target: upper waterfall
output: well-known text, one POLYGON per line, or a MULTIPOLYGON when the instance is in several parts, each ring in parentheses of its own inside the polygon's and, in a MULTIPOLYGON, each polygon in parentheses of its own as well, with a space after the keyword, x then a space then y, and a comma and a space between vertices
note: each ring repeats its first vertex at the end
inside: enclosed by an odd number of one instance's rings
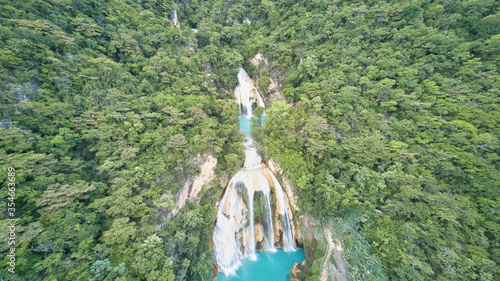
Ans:
POLYGON ((240 112, 244 117, 251 118, 252 116, 253 109, 257 106, 265 107, 263 100, 254 84, 252 80, 247 73, 242 67, 239 67, 238 79, 239 83, 235 90, 235 95, 237 103, 240 105, 240 112))
MULTIPOLYGON (((289 201, 279 182, 269 169, 263 167, 261 158, 253 144, 253 138, 248 135, 244 144, 245 150, 245 158, 244 167, 231 178, 219 206, 216 225, 213 236, 215 247, 215 256, 220 269, 227 275, 233 274, 240 265, 243 258, 256 259, 256 250, 275 251, 275 247, 282 247, 287 251, 294 250, 293 216, 289 201)), ((245 119, 250 119, 255 105, 265 107, 262 98, 245 70, 241 66, 238 75, 239 84, 235 90, 236 100, 240 106, 241 113, 245 119)))

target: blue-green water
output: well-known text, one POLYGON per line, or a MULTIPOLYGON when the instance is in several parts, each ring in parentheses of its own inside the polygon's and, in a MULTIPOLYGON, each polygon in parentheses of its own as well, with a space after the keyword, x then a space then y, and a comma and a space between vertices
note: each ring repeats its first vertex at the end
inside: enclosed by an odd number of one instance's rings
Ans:
MULTIPOLYGON (((295 263, 299 263, 305 260, 305 254, 303 249, 297 249, 293 252, 286 252, 280 248, 276 252, 264 251, 257 252, 257 260, 251 260, 247 258, 243 260, 241 265, 236 272, 236 276, 227 276, 222 272, 218 274, 214 281, 230 281, 234 280, 251 281, 287 281, 289 278, 290 270, 295 263)), ((252 123, 250 118, 239 116, 239 132, 247 135, 251 135, 251 125, 252 123)), ((261 124, 265 124, 266 119, 266 115, 261 116, 261 124)))
POLYGON ((299 263, 305 261, 305 254, 303 249, 297 249, 293 252, 287 252, 278 248, 276 252, 262 251, 257 252, 257 261, 253 261, 248 259, 244 259, 240 268, 236 272, 236 276, 227 277, 224 273, 220 272, 214 281, 242 280, 247 281, 287 281, 290 274, 290 270, 295 263, 299 263))
MULTIPOLYGON (((244 134, 249 135, 251 134, 251 119, 246 117, 238 116, 239 122, 239 126, 240 128, 239 132, 244 134)), ((262 115, 261 118, 261 124, 265 124, 266 118, 267 117, 266 115, 262 115)))

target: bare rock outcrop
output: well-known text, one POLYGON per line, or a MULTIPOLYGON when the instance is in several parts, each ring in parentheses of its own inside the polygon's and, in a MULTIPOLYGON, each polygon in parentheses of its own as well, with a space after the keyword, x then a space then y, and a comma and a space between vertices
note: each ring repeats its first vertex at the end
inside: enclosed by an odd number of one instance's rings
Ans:
POLYGON ((190 177, 186 182, 179 195, 177 207, 172 212, 173 217, 189 202, 194 202, 199 199, 198 194, 202 189, 204 185, 208 184, 211 180, 215 178, 214 169, 217 164, 217 160, 214 156, 210 155, 207 156, 199 155, 194 159, 194 163, 196 163, 200 169, 200 174, 194 177, 190 177))
POLYGON ((262 53, 259 53, 254 56, 254 57, 249 59, 252 64, 256 67, 259 66, 260 62, 263 61, 264 61, 264 65, 267 66, 268 62, 268 60, 264 57, 262 53))
POLYGON ((180 24, 178 19, 177 12, 178 11, 174 10, 173 13, 171 25, 173 27, 180 28, 180 24))
MULTIPOLYGON (((340 240, 337 238, 335 233, 329 225, 320 225, 310 215, 302 215, 297 219, 300 226, 300 238, 304 244, 306 251, 306 257, 308 252, 307 245, 315 245, 325 249, 325 254, 321 260, 321 270, 318 279, 322 281, 332 280, 337 281, 349 281, 349 269, 343 257, 343 249, 340 240)), ((295 281, 300 281, 300 273, 307 264, 307 260, 302 263, 296 263, 290 272, 291 276, 290 280, 295 281)))
MULTIPOLYGON (((280 89, 280 85, 271 77, 269 77, 270 81, 269 85, 267 89, 261 89, 272 94, 268 97, 271 104, 275 101, 284 99, 284 97, 281 92, 280 89)), ((257 53, 254 57, 249 59, 250 62, 256 67, 261 67, 267 68, 268 66, 268 61, 266 57, 261 53, 257 53), (260 63, 263 62, 263 64, 260 63)), ((258 82, 258 76, 257 78, 257 84, 258 82)))
POLYGON ((322 270, 319 279, 322 281, 332 280, 339 281, 349 281, 347 265, 341 255, 343 251, 342 247, 338 239, 334 240, 333 236, 333 232, 330 226, 323 225, 323 229, 326 240, 328 244, 327 247, 327 252, 322 265, 322 270), (332 254, 335 261, 336 266, 330 262, 332 254))

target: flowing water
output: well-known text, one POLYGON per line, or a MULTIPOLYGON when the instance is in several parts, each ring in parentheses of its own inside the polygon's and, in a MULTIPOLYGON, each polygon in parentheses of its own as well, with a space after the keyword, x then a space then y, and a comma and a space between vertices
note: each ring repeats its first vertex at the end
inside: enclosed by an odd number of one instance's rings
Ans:
MULTIPOLYGON (((295 249, 292 210, 285 192, 272 172, 263 166, 261 158, 253 144, 253 140, 250 135, 251 129, 251 120, 253 109, 257 106, 265 107, 261 97, 247 73, 241 67, 238 76, 239 84, 235 91, 236 100, 240 106, 240 132, 246 134, 244 167, 232 177, 220 202, 215 230, 213 235, 216 260, 222 272, 215 280, 285 280, 295 262, 300 262, 304 260, 303 251, 295 249), (284 250, 277 250, 276 247, 282 247, 284 250)), ((265 112, 261 121, 265 124, 265 112)))
POLYGON ((253 109, 256 106, 260 106, 265 107, 262 99, 256 88, 248 75, 244 69, 240 67, 239 69, 238 78, 239 84, 235 90, 235 95, 237 103, 240 105, 240 114, 248 118, 251 118, 253 109))

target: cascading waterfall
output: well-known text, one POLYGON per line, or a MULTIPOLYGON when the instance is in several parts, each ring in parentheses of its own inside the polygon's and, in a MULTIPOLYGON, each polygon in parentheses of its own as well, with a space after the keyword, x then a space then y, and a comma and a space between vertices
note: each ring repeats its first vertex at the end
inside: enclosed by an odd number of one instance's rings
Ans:
POLYGON ((256 252, 255 233, 254 208, 253 200, 254 196, 254 187, 252 183, 247 180, 246 180, 242 182, 245 183, 249 183, 246 185, 244 185, 244 188, 247 188, 248 198, 248 205, 247 203, 248 210, 250 233, 249 255, 251 259, 256 259, 255 250, 256 252))
POLYGON ((280 221, 282 222, 283 230, 283 241, 285 250, 294 250, 293 228, 290 222, 292 212, 290 207, 288 203, 288 199, 282 189, 279 183, 272 173, 271 173, 274 184, 280 188, 276 188, 276 196, 278 201, 278 205, 280 209, 279 212, 280 216, 280 221))
MULTIPOLYGON (((244 168, 236 173, 230 180, 219 206, 216 225, 214 233, 215 254, 217 262, 221 270, 227 275, 232 275, 241 264, 241 260, 245 258, 256 259, 256 252, 258 246, 261 250, 276 251, 275 246, 275 239, 282 239, 283 248, 288 251, 295 249, 294 245, 292 221, 292 213, 286 195, 278 181, 269 169, 263 168, 261 158, 253 144, 252 136, 247 136, 244 144, 245 150, 245 157, 244 168), (276 199, 275 214, 273 217, 273 209, 271 203, 271 188, 274 188, 276 199), (275 229, 282 230, 282 238, 275 236, 275 229)), ((241 67, 238 76, 239 84, 235 91, 236 101, 240 104, 241 112, 244 118, 251 118, 254 105, 265 107, 263 101, 248 74, 241 67)))
POLYGON ((242 67, 239 67, 238 80, 239 84, 235 90, 236 101, 240 106, 240 112, 244 117, 248 118, 252 118, 252 112, 254 107, 253 105, 265 107, 265 106, 261 97, 248 74, 242 67))
POLYGON ((265 196, 266 204, 267 202, 266 208, 266 212, 268 217, 271 218, 269 221, 269 224, 267 234, 265 237, 265 241, 267 246, 267 249, 271 251, 275 251, 274 244, 273 225, 272 220, 272 212, 270 200, 270 197, 267 193, 265 196))

